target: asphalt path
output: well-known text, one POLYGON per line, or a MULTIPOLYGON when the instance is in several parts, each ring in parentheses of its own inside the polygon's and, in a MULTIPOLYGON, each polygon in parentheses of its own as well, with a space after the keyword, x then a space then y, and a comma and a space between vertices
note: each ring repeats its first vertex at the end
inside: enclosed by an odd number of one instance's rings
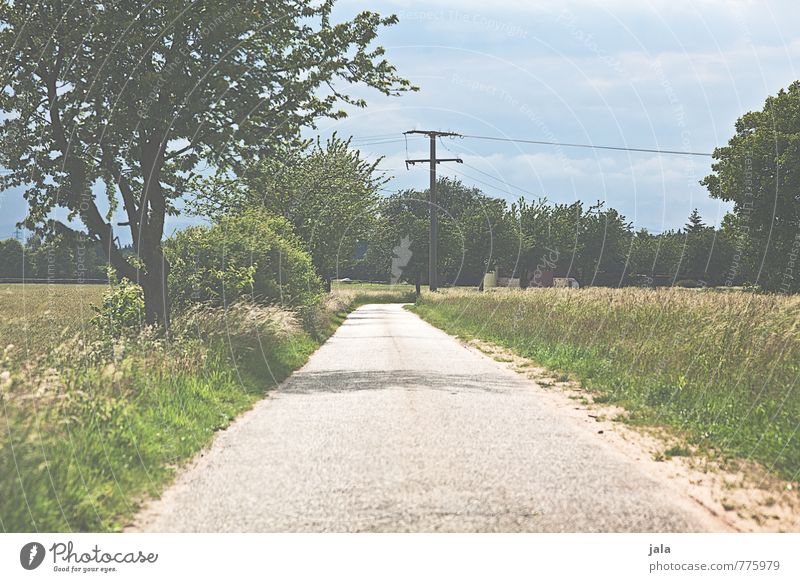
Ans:
POLYGON ((216 438, 209 450, 177 479, 176 483, 139 515, 135 530, 164 532, 293 531, 315 532, 396 531, 518 532, 707 531, 714 526, 700 508, 642 470, 641 464, 604 443, 603 437, 574 423, 538 393, 532 381, 467 348, 398 305, 368 305, 355 310, 303 368, 216 438))

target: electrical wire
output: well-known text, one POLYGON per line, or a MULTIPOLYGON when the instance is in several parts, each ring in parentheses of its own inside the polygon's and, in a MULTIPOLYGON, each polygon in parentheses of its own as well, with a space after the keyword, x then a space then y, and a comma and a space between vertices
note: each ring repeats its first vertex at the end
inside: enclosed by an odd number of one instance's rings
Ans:
POLYGON ((500 183, 509 188, 523 192, 535 196, 541 196, 541 195, 525 189, 510 183, 503 179, 498 178, 488 173, 483 171, 476 167, 466 163, 467 162, 462 162, 463 165, 471 169, 500 183))
POLYGON ((644 148, 635 148, 616 146, 609 146, 548 141, 485 136, 469 135, 463 135, 459 137, 465 138, 508 142, 555 146, 607 150, 635 152, 678 155, 713 157, 711 153, 672 150, 668 150, 644 148))
POLYGON ((405 139, 401 138, 397 138, 399 139, 394 139, 380 140, 365 142, 353 142, 352 145, 356 147, 363 147, 367 146, 387 144, 398 143, 403 143, 405 139))

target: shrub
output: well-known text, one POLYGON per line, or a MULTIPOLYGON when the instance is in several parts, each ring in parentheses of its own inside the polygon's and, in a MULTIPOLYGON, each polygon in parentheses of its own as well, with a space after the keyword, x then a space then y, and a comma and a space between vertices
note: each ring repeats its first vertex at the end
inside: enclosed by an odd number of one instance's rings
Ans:
POLYGON ((165 243, 165 253, 171 264, 169 291, 173 307, 179 310, 196 303, 215 305, 228 305, 246 294, 256 303, 278 303, 292 307, 304 307, 316 304, 322 293, 322 282, 315 272, 309 255, 287 221, 258 210, 249 210, 240 214, 224 217, 212 225, 191 227, 177 233, 165 243))
POLYGON ((100 307, 93 307, 96 314, 92 320, 93 324, 106 336, 117 337, 140 331, 144 322, 144 300, 142 288, 137 284, 133 283, 127 279, 123 279, 118 283, 113 285, 104 295, 100 307))

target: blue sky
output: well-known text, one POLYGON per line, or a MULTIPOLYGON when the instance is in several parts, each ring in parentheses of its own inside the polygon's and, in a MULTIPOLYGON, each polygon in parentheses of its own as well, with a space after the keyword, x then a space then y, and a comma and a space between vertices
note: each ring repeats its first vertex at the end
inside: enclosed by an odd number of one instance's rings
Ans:
MULTIPOLYGON (((422 89, 417 93, 391 99, 360 88, 370 106, 340 121, 320 121, 319 132, 353 136, 365 154, 386 157, 381 164, 394 177, 388 188, 426 187, 428 174, 423 166, 405 170, 406 147, 400 133, 410 129, 436 129, 476 135, 707 152, 727 141, 740 114, 761 106, 766 96, 798 79, 800 3, 794 1, 691 0, 607 1, 569 0, 542 2, 517 0, 384 0, 371 2, 340 0, 335 15, 344 19, 365 8, 385 14, 396 13, 401 23, 382 32, 380 42, 399 71, 422 89)), ((441 155, 463 157, 465 165, 441 164, 440 174, 458 177, 506 200, 543 197, 560 202, 603 200, 625 214, 635 225, 657 232, 681 226, 695 206, 710 224, 718 222, 729 206, 710 198, 697 182, 710 171, 710 158, 599 151, 464 139, 442 140, 441 155)), ((25 203, 17 192, 0 193, 0 237, 8 236, 25 213, 25 203)), ((428 157, 427 142, 414 138, 407 143, 410 157, 428 157)), ((170 219, 169 230, 182 227, 187 219, 170 219)))

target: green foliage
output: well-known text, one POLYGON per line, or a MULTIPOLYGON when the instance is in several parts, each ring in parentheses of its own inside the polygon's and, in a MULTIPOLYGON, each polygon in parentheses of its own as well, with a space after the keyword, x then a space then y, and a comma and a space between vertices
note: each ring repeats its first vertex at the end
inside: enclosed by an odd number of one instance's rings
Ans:
POLYGON ((108 261, 100 245, 84 234, 58 229, 51 229, 45 236, 33 235, 25 243, 26 263, 26 277, 37 279, 106 280, 108 276, 108 261))
POLYGON ((5 436, 0 442, 0 531, 117 531, 125 526, 147 496, 158 496, 178 468, 209 443, 210 439, 290 373, 303 364, 354 304, 352 296, 339 296, 316 307, 317 327, 309 332, 300 327, 295 314, 275 306, 263 306, 244 301, 221 308, 195 307, 177 316, 167 342, 147 329, 135 335, 98 339, 91 325, 82 333, 89 316, 81 308, 82 302, 99 297, 100 286, 57 285, 47 286, 12 285, 0 295, 0 336, 6 323, 22 337, 21 329, 34 325, 49 331, 53 321, 68 325, 68 335, 40 341, 39 329, 28 330, 33 340, 3 334, 6 339, 19 339, 17 346, 0 349, 0 403, 4 411, 0 425, 5 436), (21 322, 12 319, 23 294, 31 308, 49 307, 48 292, 58 294, 51 300, 61 308, 50 317, 46 312, 21 322))
POLYGON ((105 280, 107 262, 103 256, 102 249, 88 237, 82 234, 63 231, 51 231, 44 237, 37 235, 30 236, 24 244, 14 239, 0 240, 0 278, 29 279, 47 279, 53 281, 68 279, 80 281, 105 280))
POLYGON ((22 277, 25 271, 25 261, 23 245, 17 239, 9 239, 5 240, 0 240, 0 277, 9 278, 18 278, 22 277))
MULTIPOLYGON (((117 338, 123 336, 131 336, 137 334, 142 328, 145 322, 145 308, 142 287, 123 278, 106 292, 99 307, 94 307, 96 314, 92 321, 103 336, 117 338)), ((111 272, 110 280, 114 276, 111 272)))
MULTIPOLYGON (((437 194, 439 229, 440 284, 461 284, 478 285, 489 265, 493 265, 498 261, 508 261, 515 254, 514 233, 507 225, 505 202, 489 197, 476 188, 467 186, 457 179, 441 178, 437 183, 437 194)), ((379 217, 367 251, 367 259, 373 266, 376 276, 383 280, 428 281, 428 233, 430 208, 428 191, 418 192, 409 190, 396 193, 385 198, 378 209, 379 217)))
POLYGON ((379 160, 371 162, 363 158, 361 152, 351 147, 350 140, 342 140, 335 135, 324 143, 318 139, 311 148, 287 150, 283 155, 261 160, 246 166, 237 179, 213 179, 202 184, 199 194, 192 204, 194 213, 218 219, 232 213, 239 213, 247 209, 259 209, 284 218, 292 225, 295 233, 302 238, 319 274, 326 279, 334 278, 354 266, 357 241, 366 239, 373 228, 379 190, 387 180, 375 173, 379 160))
MULTIPOLYGON (((735 236, 731 225, 718 230, 705 226, 698 212, 693 212, 685 229, 654 235, 644 230, 634 233, 631 224, 618 212, 599 202, 587 208, 581 201, 570 204, 552 204, 543 199, 531 202, 521 199, 507 207, 504 201, 486 196, 478 189, 466 186, 459 181, 443 178, 438 181, 440 282, 446 285, 479 285, 486 270, 497 270, 501 276, 520 277, 523 285, 544 285, 546 271, 558 277, 575 277, 583 286, 672 285, 678 280, 694 279, 698 286, 740 283, 745 277, 741 274, 731 279, 729 272, 733 261, 735 236)), ((427 281, 428 257, 429 193, 408 190, 388 196, 381 202, 373 231, 370 235, 365 260, 368 267, 360 272, 363 278, 386 280, 427 281)), ((729 217, 723 225, 730 225, 729 217)))
POLYGON ((795 264, 800 253, 800 197, 796 194, 800 189, 800 81, 796 81, 776 95, 768 97, 762 110, 745 114, 736 122, 736 132, 725 147, 717 148, 711 174, 702 181, 712 197, 733 202, 735 206, 735 241, 738 259, 732 267, 735 275, 746 269, 751 283, 759 284, 770 290, 787 292, 800 290, 800 278, 795 264))
POLYGON ((198 302, 219 306, 232 304, 240 297, 247 296, 259 303, 277 303, 297 308, 312 306, 320 299, 322 284, 314 269, 311 259, 297 236, 293 234, 291 226, 285 219, 272 216, 263 211, 253 209, 237 214, 224 216, 211 226, 197 226, 180 231, 165 242, 165 252, 172 265, 169 283, 169 293, 176 308, 183 309, 198 302))
POLYGON ((24 224, 33 230, 52 223, 55 209, 65 208, 70 219, 80 219, 93 240, 101 243, 118 275, 140 282, 144 290, 147 321, 168 326, 169 314, 163 291, 169 269, 160 250, 166 216, 180 212, 175 201, 187 192, 190 175, 206 165, 236 172, 242 160, 269 159, 290 143, 300 143, 300 130, 323 118, 345 117, 341 105, 365 106, 365 99, 347 94, 348 85, 365 85, 390 96, 414 89, 384 57, 384 48, 374 45, 379 30, 398 21, 366 10, 347 22, 333 20, 334 1, 308 0, 244 1, 208 0, 199 5, 189 0, 155 0, 144 11, 137 2, 0 2, 0 50, 7 65, 0 95, 0 165, 10 172, 0 180, 0 190, 21 187, 30 209, 24 224), (143 268, 130 264, 120 251, 111 214, 116 207, 123 210, 136 253, 142 258, 143 268), (106 202, 96 200, 104 185, 106 202), (110 209, 104 217, 104 202, 110 209))

